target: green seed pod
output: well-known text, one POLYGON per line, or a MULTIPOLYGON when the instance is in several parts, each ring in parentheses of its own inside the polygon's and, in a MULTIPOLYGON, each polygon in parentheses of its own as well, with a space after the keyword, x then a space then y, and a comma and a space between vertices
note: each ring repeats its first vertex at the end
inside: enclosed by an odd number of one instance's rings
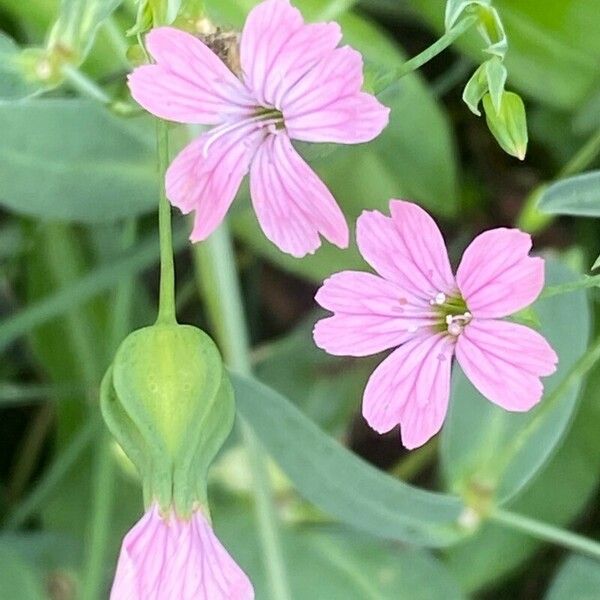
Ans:
POLYGON ((199 329, 187 325, 158 324, 133 332, 122 343, 102 383, 101 402, 103 415, 110 430, 139 471, 143 482, 145 503, 149 505, 155 499, 165 509, 174 504, 180 516, 189 515, 196 504, 206 504, 206 478, 209 465, 231 431, 234 417, 234 401, 231 385, 224 370, 220 355, 213 341, 199 329))

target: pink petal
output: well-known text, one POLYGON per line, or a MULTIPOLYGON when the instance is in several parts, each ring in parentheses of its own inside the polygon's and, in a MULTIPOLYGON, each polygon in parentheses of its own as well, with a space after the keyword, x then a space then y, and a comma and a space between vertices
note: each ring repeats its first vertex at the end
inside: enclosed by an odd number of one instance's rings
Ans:
POLYGON ((341 38, 341 30, 336 23, 305 25, 301 13, 286 0, 266 0, 251 10, 246 21, 241 39, 240 56, 244 81, 262 105, 275 107, 281 109, 282 96, 290 89, 317 63, 337 46, 341 38))
POLYGON ((195 242, 206 239, 222 221, 236 194, 264 134, 257 130, 253 124, 247 124, 222 135, 215 140, 212 132, 205 133, 186 147, 173 161, 166 173, 166 192, 170 202, 185 214, 195 210, 195 225, 190 239, 195 242))
POLYGON ((509 315, 531 304, 538 296, 544 286, 544 259, 527 256, 533 244, 529 235, 516 229, 499 228, 487 231, 477 236, 465 251, 457 272, 456 280, 471 313, 478 318, 496 318, 509 315))
POLYGON ((207 46, 193 35, 171 27, 163 27, 152 30, 146 37, 147 46, 157 64, 138 67, 129 75, 128 82, 133 98, 148 111, 161 118, 186 123, 215 124, 251 114, 256 104, 240 81, 207 46))
POLYGON ((430 307, 409 296, 396 284, 369 273, 345 271, 333 275, 327 279, 317 293, 315 299, 324 308, 335 312, 334 316, 318 321, 313 332, 315 344, 332 355, 365 356, 398 346, 414 336, 419 327, 430 325, 432 321, 430 307))
POLYGON ((376 211, 364 211, 357 221, 357 242, 362 256, 383 277, 395 282, 408 293, 428 302, 441 292, 448 294, 454 291, 456 287, 452 273, 443 238, 435 222, 425 211, 415 204, 398 200, 390 200, 391 219, 376 211))
POLYGON ((208 522, 198 509, 189 521, 183 521, 170 514, 165 520, 154 505, 124 538, 111 593, 110 600, 250 600, 254 598, 254 591, 248 578, 227 552, 214 534, 208 522))
POLYGON ((348 144, 367 142, 378 136, 389 122, 389 109, 381 104, 374 96, 360 91, 363 81, 362 70, 363 64, 361 54, 347 46, 335 50, 317 64, 283 96, 281 106, 290 138, 313 142, 331 142, 348 144))
POLYGON ((451 337, 440 334, 431 334, 412 339, 396 350, 378 366, 368 381, 363 398, 363 415, 371 427, 380 433, 390 431, 397 423, 401 425, 402 444, 407 448, 412 449, 421 446, 440 430, 446 414, 450 390, 450 378, 453 348, 454 344, 451 337))
POLYGON ((526 411, 539 402, 543 393, 543 386, 539 377, 553 374, 559 358, 543 336, 531 329, 522 325, 503 321, 474 319, 464 330, 457 340, 456 356, 464 372, 481 394, 496 404, 509 411, 526 411))
POLYGON ((250 185, 252 200, 259 222, 266 236, 282 250, 296 257, 301 257, 316 250, 321 244, 319 233, 339 247, 344 248, 348 245, 348 228, 343 214, 328 189, 294 149, 287 135, 281 133, 268 136, 258 151, 255 159, 252 163, 250 185))

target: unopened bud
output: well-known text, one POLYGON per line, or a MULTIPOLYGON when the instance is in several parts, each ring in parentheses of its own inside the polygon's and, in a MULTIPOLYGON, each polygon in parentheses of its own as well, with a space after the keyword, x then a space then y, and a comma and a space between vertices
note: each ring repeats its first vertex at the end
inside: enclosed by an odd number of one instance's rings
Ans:
POLYGON ((174 504, 180 515, 190 514, 195 505, 206 503, 206 478, 209 465, 231 431, 234 415, 233 393, 216 346, 206 334, 194 327, 174 324, 158 324, 134 332, 125 339, 118 350, 113 364, 104 378, 101 393, 102 412, 109 428, 127 455, 137 468, 142 478, 146 505, 154 501, 166 508, 174 504))
POLYGON ((527 149, 528 137, 525 108, 522 100, 518 94, 504 91, 502 95, 499 111, 495 106, 489 93, 482 98, 488 127, 502 148, 509 154, 523 160, 527 149))

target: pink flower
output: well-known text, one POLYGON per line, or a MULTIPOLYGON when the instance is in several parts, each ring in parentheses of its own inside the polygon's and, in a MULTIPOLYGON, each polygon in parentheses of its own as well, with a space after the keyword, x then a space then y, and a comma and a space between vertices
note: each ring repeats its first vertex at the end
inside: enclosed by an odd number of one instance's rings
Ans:
POLYGON ((346 271, 335 274, 325 282, 316 295, 317 303, 335 314, 315 324, 314 338, 318 346, 335 355, 365 356, 398 346, 377 368, 368 380, 363 399, 363 415, 372 428, 383 434, 400 423, 403 445, 411 449, 423 444, 440 430, 447 411, 452 357, 456 357, 464 372, 478 390, 491 401, 509 411, 527 411, 541 399, 543 388, 540 377, 554 373, 558 357, 542 336, 528 327, 499 319, 526 307, 536 299, 544 285, 544 260, 527 256, 532 246, 530 236, 516 229, 499 228, 487 231, 476 237, 464 253, 454 278, 442 236, 431 217, 417 205, 393 199, 390 203, 391 219, 376 211, 364 212, 357 221, 357 242, 362 255, 379 274, 346 271))
POLYGON ((196 511, 189 520, 180 520, 173 514, 162 516, 157 505, 153 505, 124 538, 110 598, 114 600, 250 600, 254 598, 253 588, 248 578, 227 552, 216 537, 209 523, 200 510, 196 511))
POLYGON ((250 12, 241 37, 240 54, 241 78, 236 77, 213 51, 197 38, 177 29, 165 27, 151 31, 146 38, 147 47, 157 63, 136 68, 129 78, 129 86, 136 101, 157 117, 183 123, 193 123, 216 126, 187 146, 175 159, 165 175, 168 200, 185 214, 196 210, 191 241, 200 241, 208 237, 224 218, 245 175, 250 171, 250 187, 253 205, 264 234, 283 251, 298 257, 314 252, 320 245, 319 233, 339 247, 348 246, 348 229, 344 216, 328 189, 292 146, 291 140, 352 144, 370 141, 387 125, 389 110, 380 104, 374 96, 362 92, 362 55, 348 46, 337 48, 342 33, 336 23, 304 24, 301 14, 285 0, 265 0, 250 12))

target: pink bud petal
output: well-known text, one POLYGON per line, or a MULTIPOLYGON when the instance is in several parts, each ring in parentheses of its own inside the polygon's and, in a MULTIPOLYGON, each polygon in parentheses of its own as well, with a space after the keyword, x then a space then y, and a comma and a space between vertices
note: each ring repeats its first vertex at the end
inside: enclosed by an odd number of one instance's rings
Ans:
POLYGON ((253 588, 248 578, 223 547, 200 510, 196 511, 188 521, 181 520, 172 514, 163 518, 160 514, 158 507, 154 504, 124 538, 110 598, 114 600, 252 600, 254 596, 253 588))

